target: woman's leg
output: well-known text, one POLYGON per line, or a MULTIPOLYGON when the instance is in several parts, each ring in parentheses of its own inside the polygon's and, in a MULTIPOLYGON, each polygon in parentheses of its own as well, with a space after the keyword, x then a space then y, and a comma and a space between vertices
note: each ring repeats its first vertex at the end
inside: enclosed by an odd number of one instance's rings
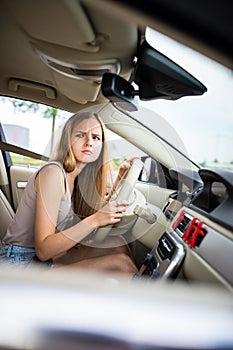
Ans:
POLYGON ((35 255, 35 250, 34 248, 30 248, 13 245, 7 245, 0 247, 0 263, 10 267, 18 267, 23 268, 27 267, 35 255))
POLYGON ((89 269, 104 272, 112 272, 125 273, 131 276, 139 271, 138 270, 133 261, 133 258, 130 250, 123 237, 109 237, 105 240, 104 245, 102 242, 100 248, 95 246, 95 247, 84 245, 78 245, 70 250, 65 254, 58 258, 54 259, 54 268, 59 270, 76 269, 89 269))
POLYGON ((127 255, 123 253, 114 253, 116 254, 99 256, 82 260, 78 262, 65 265, 59 265, 55 266, 52 270, 67 271, 67 269, 71 270, 72 269, 87 270, 102 272, 114 272, 120 274, 126 274, 131 277, 138 272, 136 267, 131 258, 127 255))
POLYGON ((100 247, 95 244, 94 246, 90 245, 79 244, 68 251, 64 254, 54 259, 53 260, 54 266, 58 266, 72 264, 80 261, 86 259, 94 258, 96 257, 117 254, 125 254, 129 256, 133 261, 133 257, 129 248, 129 247, 123 237, 107 237, 104 242, 102 242, 100 247))

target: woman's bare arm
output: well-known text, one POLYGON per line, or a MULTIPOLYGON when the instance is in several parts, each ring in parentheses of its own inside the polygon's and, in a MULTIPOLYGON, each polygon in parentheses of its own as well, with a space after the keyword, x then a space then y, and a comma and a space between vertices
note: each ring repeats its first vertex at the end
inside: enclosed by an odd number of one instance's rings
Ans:
POLYGON ((40 171, 36 179, 35 184, 37 195, 35 222, 35 243, 36 253, 39 259, 45 261, 67 251, 89 235, 96 227, 103 226, 116 223, 120 221, 123 215, 125 208, 128 203, 125 201, 109 203, 96 213, 88 217, 72 227, 61 232, 55 234, 55 231, 60 203, 62 198, 65 193, 65 182, 63 173, 57 166, 47 166, 40 171))
POLYGON ((43 261, 53 257, 71 248, 75 244, 71 240, 59 233, 55 235, 55 231, 58 215, 61 200, 65 193, 65 180, 62 171, 56 166, 52 165, 44 168, 37 175, 35 182, 35 187, 37 194, 35 221, 35 245, 37 256, 43 261))

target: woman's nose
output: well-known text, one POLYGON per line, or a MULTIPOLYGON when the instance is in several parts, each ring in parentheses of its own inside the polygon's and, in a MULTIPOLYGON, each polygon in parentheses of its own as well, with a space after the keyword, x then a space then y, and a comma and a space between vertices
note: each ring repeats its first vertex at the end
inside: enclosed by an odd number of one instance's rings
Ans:
POLYGON ((86 143, 85 141, 86 145, 90 146, 94 145, 93 144, 92 136, 90 134, 86 134, 86 143))

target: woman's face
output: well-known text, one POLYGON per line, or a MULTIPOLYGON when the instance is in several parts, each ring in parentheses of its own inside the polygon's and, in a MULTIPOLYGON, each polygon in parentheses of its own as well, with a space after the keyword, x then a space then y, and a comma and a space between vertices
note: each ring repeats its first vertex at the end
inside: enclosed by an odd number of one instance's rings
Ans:
POLYGON ((95 117, 91 118, 85 119, 79 123, 75 126, 72 133, 71 138, 72 149, 77 162, 86 163, 90 163, 95 161, 99 156, 101 152, 102 146, 103 135, 101 125, 95 117))

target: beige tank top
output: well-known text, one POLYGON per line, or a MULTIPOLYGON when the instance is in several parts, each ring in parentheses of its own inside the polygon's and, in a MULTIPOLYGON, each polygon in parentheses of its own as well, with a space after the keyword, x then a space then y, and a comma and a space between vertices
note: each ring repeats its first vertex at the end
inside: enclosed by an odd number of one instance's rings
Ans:
POLYGON ((61 163, 57 162, 48 162, 39 169, 31 176, 25 189, 22 198, 20 202, 15 216, 12 222, 8 228, 6 233, 2 241, 2 245, 11 244, 25 247, 34 248, 34 225, 36 202, 36 192, 34 186, 35 178, 40 170, 45 166, 53 164, 61 169, 64 175, 65 185, 66 191, 64 195, 60 204, 56 229, 56 233, 57 232, 61 231, 73 225, 78 222, 78 220, 72 209, 71 197, 70 192, 67 175, 61 163))

